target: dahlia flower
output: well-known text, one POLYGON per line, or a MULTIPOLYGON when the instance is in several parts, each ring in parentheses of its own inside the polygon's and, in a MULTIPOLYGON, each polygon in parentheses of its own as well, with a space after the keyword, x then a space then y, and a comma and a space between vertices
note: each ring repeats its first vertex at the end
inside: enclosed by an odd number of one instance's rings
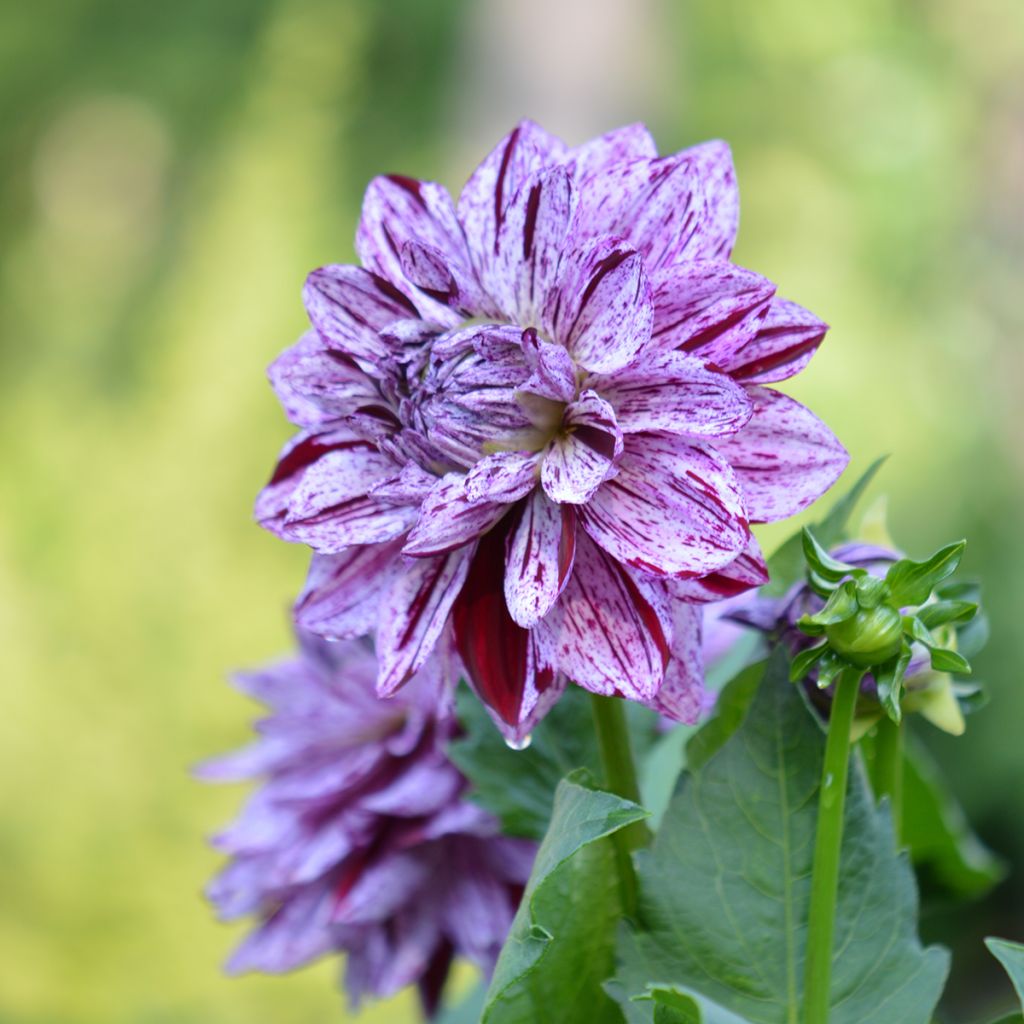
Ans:
POLYGON ((428 1013, 433 1013, 453 957, 463 956, 490 972, 502 946, 531 867, 535 849, 532 843, 499 835, 497 820, 464 798, 466 780, 445 755, 445 745, 458 726, 451 712, 451 677, 435 653, 393 702, 374 695, 376 661, 368 640, 329 643, 301 634, 298 656, 237 679, 240 689, 271 707, 271 714, 257 724, 259 738, 252 746, 203 765, 198 773, 207 780, 264 779, 238 819, 212 841, 232 859, 208 887, 208 895, 224 920, 254 915, 259 923, 228 960, 228 971, 286 972, 328 953, 347 953, 345 984, 354 1005, 366 994, 383 998, 415 982, 428 1013))
POLYGON ((527 120, 501 141, 470 178, 455 203, 441 185, 394 175, 373 180, 367 191, 355 244, 363 266, 331 265, 312 272, 303 291, 312 329, 270 367, 271 381, 300 434, 286 447, 256 510, 267 528, 316 552, 296 613, 300 625, 332 638, 378 629, 379 692, 391 695, 422 665, 442 636, 450 636, 472 686, 509 737, 520 740, 570 680, 593 692, 639 700, 677 718, 692 719, 702 705, 697 604, 764 583, 767 570, 749 523, 781 519, 804 509, 836 480, 848 457, 830 431, 802 405, 765 385, 798 373, 822 341, 827 325, 776 293, 772 282, 729 261, 739 219, 736 181, 728 147, 716 141, 661 158, 644 126, 630 125, 572 149, 527 120))

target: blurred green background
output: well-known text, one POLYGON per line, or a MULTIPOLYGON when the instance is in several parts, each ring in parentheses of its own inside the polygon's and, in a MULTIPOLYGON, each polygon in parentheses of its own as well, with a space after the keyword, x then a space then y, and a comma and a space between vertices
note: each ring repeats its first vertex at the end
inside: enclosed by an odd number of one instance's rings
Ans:
MULTIPOLYGON (((916 555, 962 533, 970 537, 967 568, 985 579, 994 639, 976 666, 993 696, 962 741, 931 740, 981 835, 1021 870, 983 903, 928 913, 925 932, 955 946, 958 960, 943 1020, 971 1020, 1009 995, 977 940, 986 932, 1024 939, 1023 632, 1016 623, 1024 600, 1022 347, 1024 250, 1024 7, 1016 0, 872 0, 832 6, 805 0, 676 2, 401 0, 179 0, 174 5, 108 0, 0 4, 0 432, 0 652, 0 1021, 39 1024, 321 1021, 345 1019, 331 963, 282 979, 223 979, 218 967, 238 931, 215 924, 198 891, 218 861, 201 840, 235 809, 240 793, 202 788, 187 777, 188 764, 243 740, 253 710, 221 682, 231 666, 257 663, 287 646, 286 609, 303 576, 306 554, 258 531, 250 506, 288 429, 263 378, 263 366, 303 328, 300 283, 314 265, 350 259, 361 190, 372 173, 397 170, 459 186, 477 159, 523 114, 575 141, 629 119, 647 120, 665 152, 716 135, 733 143, 744 201, 737 261, 763 272, 834 325, 821 354, 792 389, 828 420, 853 453, 853 475, 881 451, 893 454, 882 476, 895 537, 916 555)), ((412 1020, 409 1001, 368 1011, 369 1021, 412 1020)))

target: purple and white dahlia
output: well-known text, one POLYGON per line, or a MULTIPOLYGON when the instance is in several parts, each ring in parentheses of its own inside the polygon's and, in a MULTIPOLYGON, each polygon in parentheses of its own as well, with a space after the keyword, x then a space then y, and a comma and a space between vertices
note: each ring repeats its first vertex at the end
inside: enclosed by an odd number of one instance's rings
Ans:
POLYGON ((749 523, 790 517, 822 495, 844 469, 848 455, 829 430, 798 402, 765 386, 799 372, 820 344, 827 326, 795 303, 779 298, 771 281, 729 262, 738 222, 738 194, 729 149, 717 141, 660 158, 646 128, 633 124, 572 149, 527 120, 515 128, 471 175, 456 204, 441 185, 395 176, 376 178, 368 188, 355 244, 363 266, 327 266, 311 273, 303 294, 313 329, 273 364, 270 377, 289 415, 303 431, 288 445, 258 503, 258 517, 271 531, 315 549, 309 580, 296 606, 299 624, 328 637, 349 637, 377 627, 381 694, 392 694, 422 665, 441 637, 450 635, 471 684, 508 736, 522 737, 570 680, 596 693, 629 697, 686 720, 701 706, 697 604, 764 583, 767 570, 749 523))
POLYGON ((228 961, 229 971, 286 972, 328 953, 347 953, 345 984, 354 1005, 366 995, 385 997, 416 983, 428 1013, 434 1011, 453 957, 465 957, 490 972, 505 939, 534 859, 534 843, 500 836, 498 821, 465 798, 466 780, 446 756, 445 745, 458 727, 451 711, 451 676, 435 653, 393 701, 375 696, 376 660, 368 640, 331 643, 300 634, 300 651, 296 657, 237 678, 239 688, 269 706, 272 713, 257 724, 258 740, 248 748, 204 764, 198 774, 210 781, 263 780, 237 820, 212 840, 231 859, 207 890, 222 919, 256 916, 259 922, 228 961))

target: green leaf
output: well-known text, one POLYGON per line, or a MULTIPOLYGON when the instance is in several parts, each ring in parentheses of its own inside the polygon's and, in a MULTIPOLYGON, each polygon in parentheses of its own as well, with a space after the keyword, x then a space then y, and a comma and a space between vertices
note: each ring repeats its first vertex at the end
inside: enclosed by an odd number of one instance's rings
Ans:
POLYGON ((985 938, 985 944, 988 949, 1000 962, 1009 976, 1024 1010, 1024 945, 1006 940, 995 938, 985 938))
POLYGON ((931 658, 931 667, 937 671, 965 675, 969 675, 972 670, 969 662, 957 652, 949 649, 933 646, 930 650, 931 658))
POLYGON ((903 681, 912 658, 912 649, 904 640, 899 654, 874 672, 880 702, 888 717, 898 724, 902 717, 901 699, 903 681))
POLYGON ((822 579, 830 583, 837 583, 847 577, 855 574, 864 575, 866 571, 833 559, 816 539, 810 529, 805 527, 802 532, 804 556, 812 572, 822 579))
POLYGON ((848 580, 833 592, 822 609, 813 615, 803 615, 797 625, 806 632, 805 624, 812 624, 816 627, 821 627, 845 621, 855 615, 859 609, 858 594, 859 582, 848 580))
MULTIPOLYGON (((844 539, 849 519, 856 505, 887 457, 883 456, 874 461, 846 494, 835 502, 827 514, 812 527, 819 542, 826 548, 831 548, 844 539)), ((795 583, 804 578, 806 565, 803 554, 802 532, 797 532, 789 537, 767 561, 770 581, 761 591, 769 596, 781 596, 795 583)))
POLYGON ((967 542, 963 540, 941 548, 922 563, 907 559, 902 559, 891 565, 885 577, 891 592, 891 600, 895 606, 922 605, 927 601, 934 588, 954 572, 961 560, 967 542))
MULTIPOLYGON (((600 775, 600 760, 588 694, 577 687, 569 687, 532 735, 529 748, 518 751, 507 746, 479 699, 464 685, 458 692, 458 716, 465 734, 450 744, 448 754, 473 785, 471 798, 500 818, 506 834, 542 840, 548 826, 555 789, 562 778, 575 769, 584 767, 600 775)), ((627 710, 634 749, 639 759, 655 739, 656 714, 631 703, 627 710)))
POLYGON ((588 772, 579 770, 561 782, 556 791, 551 825, 539 849, 532 874, 489 987, 481 1024, 559 1024, 570 1019, 596 1024, 621 1023, 621 1015, 601 985, 612 974, 615 929, 622 915, 620 886, 612 847, 606 837, 648 815, 637 805, 596 788, 588 772))
MULTIPOLYGON (((624 925, 620 932, 619 971, 613 990, 630 1024, 653 1021, 651 1003, 633 999, 649 993, 649 987, 669 988, 755 1024, 787 1024, 800 1019, 811 868, 824 737, 795 688, 789 685, 786 657, 778 650, 769 662, 758 694, 735 734, 702 767, 685 773, 651 849, 637 853, 639 904, 636 926, 624 925)), ((839 890, 838 922, 832 986, 831 1024, 926 1024, 941 992, 948 965, 948 954, 939 948, 923 949, 916 936, 917 894, 907 856, 897 854, 888 812, 876 809, 861 770, 853 770, 850 778, 839 890)))
POLYGON ((810 648, 799 653, 793 660, 790 667, 790 682, 797 682, 805 678, 814 666, 830 649, 826 642, 816 647, 810 648))
POLYGON ((964 601, 945 600, 925 605, 918 610, 917 617, 928 630, 950 623, 966 623, 977 614, 979 606, 975 602, 964 601))
POLYGON ((901 835, 918 869, 927 871, 930 879, 954 896, 966 899, 980 897, 1001 880, 1006 872, 1004 863, 985 846, 972 830, 966 816, 942 778, 939 767, 921 743, 908 736, 905 751, 903 784, 904 791, 901 835))
POLYGON ((868 573, 858 578, 855 583, 855 587, 858 604, 862 608, 870 610, 882 603, 888 596, 888 588, 884 580, 868 573))
POLYGON ((685 759, 687 767, 691 770, 699 769, 713 754, 717 752, 741 725, 756 695, 768 661, 764 660, 746 668, 733 678, 720 692, 712 715, 705 724, 687 741, 685 759))

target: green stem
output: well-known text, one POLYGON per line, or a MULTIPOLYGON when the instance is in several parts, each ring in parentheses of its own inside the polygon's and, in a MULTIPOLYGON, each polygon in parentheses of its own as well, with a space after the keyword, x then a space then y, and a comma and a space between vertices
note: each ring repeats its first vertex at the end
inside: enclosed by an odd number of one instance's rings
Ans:
MULTIPOLYGON (((640 803, 640 794, 622 699, 592 695, 591 699, 595 727, 604 774, 604 783, 610 792, 635 803, 640 803)), ((635 916, 637 901, 637 883, 631 855, 633 851, 647 844, 651 835, 643 821, 632 824, 614 833, 613 838, 626 916, 635 916)))
POLYGON ((811 888, 804 998, 804 1024, 828 1024, 836 904, 850 747, 850 734, 862 671, 849 668, 840 673, 830 715, 820 791, 811 888))
POLYGON ((901 836, 903 785, 903 726, 884 715, 877 729, 874 752, 874 767, 873 776, 876 799, 881 800, 884 795, 889 798, 895 836, 899 846, 901 836))

